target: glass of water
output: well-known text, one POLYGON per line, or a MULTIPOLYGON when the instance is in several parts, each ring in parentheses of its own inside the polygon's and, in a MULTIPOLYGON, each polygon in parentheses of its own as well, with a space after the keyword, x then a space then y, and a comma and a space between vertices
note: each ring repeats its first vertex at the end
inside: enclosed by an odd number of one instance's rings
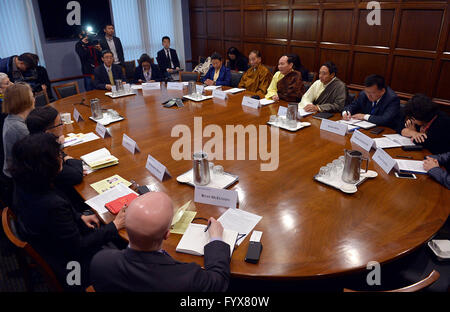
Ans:
POLYGON ((213 171, 214 175, 222 175, 224 174, 224 170, 223 166, 217 165, 218 166, 214 166, 213 171))
POLYGON ((117 89, 116 86, 111 86, 112 90, 112 96, 114 97, 118 95, 117 93, 117 89))
POLYGON ((277 119, 277 116, 275 115, 271 115, 270 118, 269 122, 274 123, 276 123, 277 119))

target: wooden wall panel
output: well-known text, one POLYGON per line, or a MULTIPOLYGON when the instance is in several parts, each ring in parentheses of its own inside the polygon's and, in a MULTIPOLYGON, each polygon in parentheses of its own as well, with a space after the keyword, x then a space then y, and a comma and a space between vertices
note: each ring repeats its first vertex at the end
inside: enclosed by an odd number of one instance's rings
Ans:
POLYGON ((379 74, 386 78, 387 71, 388 59, 388 55, 369 53, 360 52, 356 52, 354 56, 352 70, 352 74, 351 81, 356 84, 363 85, 366 77, 371 74, 379 74))
POLYGON ((401 90, 410 93, 424 93, 430 95, 428 91, 431 78, 431 72, 433 64, 433 60, 412 57, 396 56, 394 60, 394 65, 391 86, 394 90, 401 90))
POLYGON ((406 93, 423 92, 431 96, 448 101, 450 106, 450 92, 448 86, 450 75, 450 51, 449 2, 444 0, 381 0, 381 25, 368 25, 366 19, 369 12, 366 8, 368 0, 190 0, 191 40, 193 59, 216 51, 224 54, 229 47, 234 46, 247 55, 253 49, 261 50, 264 64, 276 66, 281 55, 288 52, 297 53, 305 67, 316 73, 323 62, 330 60, 337 64, 340 78, 348 84, 362 85, 365 77, 373 72, 384 75, 388 84, 396 91, 406 93))

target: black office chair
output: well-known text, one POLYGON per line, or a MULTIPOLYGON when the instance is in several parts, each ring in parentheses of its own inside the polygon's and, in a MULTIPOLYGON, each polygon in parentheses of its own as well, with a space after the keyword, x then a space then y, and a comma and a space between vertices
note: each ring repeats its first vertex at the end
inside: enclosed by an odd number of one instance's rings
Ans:
POLYGON ((42 91, 35 94, 35 107, 40 107, 45 106, 49 104, 49 99, 47 95, 46 91, 42 91))
POLYGON ((80 93, 79 90, 78 83, 75 81, 69 83, 57 86, 53 86, 53 88, 58 98, 59 99, 60 99, 75 95, 80 93))
POLYGON ((136 64, 134 60, 132 61, 128 61, 124 62, 124 73, 127 82, 132 82, 134 79, 135 72, 136 68, 136 64))
POLYGON ((196 72, 180 72, 180 81, 183 82, 194 81, 199 82, 200 80, 200 73, 196 72))
POLYGON ((239 72, 232 71, 231 74, 231 87, 235 88, 238 87, 238 86, 243 75, 243 73, 239 72))

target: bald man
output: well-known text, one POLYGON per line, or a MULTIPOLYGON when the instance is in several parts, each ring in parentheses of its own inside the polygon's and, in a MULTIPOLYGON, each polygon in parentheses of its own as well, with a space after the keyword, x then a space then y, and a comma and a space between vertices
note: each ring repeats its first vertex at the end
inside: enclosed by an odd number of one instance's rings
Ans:
POLYGON ((97 292, 178 292, 227 291, 230 273, 229 265, 230 261, 230 246, 222 241, 223 228, 221 224, 213 218, 210 218, 211 225, 208 231, 212 240, 204 248, 204 269, 194 263, 184 263, 176 261, 162 249, 163 241, 168 239, 173 215, 173 205, 171 199, 164 193, 152 192, 139 197, 133 201, 127 209, 125 224, 129 238, 129 247, 124 250, 105 249, 96 254, 91 263, 90 271, 92 284, 97 292))

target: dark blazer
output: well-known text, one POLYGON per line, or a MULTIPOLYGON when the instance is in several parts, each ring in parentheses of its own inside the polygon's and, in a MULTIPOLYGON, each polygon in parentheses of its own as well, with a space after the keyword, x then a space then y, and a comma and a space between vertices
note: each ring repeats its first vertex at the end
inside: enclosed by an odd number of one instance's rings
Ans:
POLYGON ((450 150, 449 152, 437 155, 430 156, 438 160, 440 166, 446 167, 445 168, 445 170, 439 167, 432 168, 432 169, 428 171, 428 175, 432 177, 438 182, 444 186, 448 189, 450 189, 450 150))
MULTIPOLYGON (((161 72, 166 73, 168 68, 169 70, 171 67, 170 61, 166 54, 165 49, 161 49, 157 54, 157 61, 161 72)), ((176 67, 180 67, 180 63, 177 54, 176 50, 172 49, 170 49, 170 53, 172 61, 174 66, 172 69, 175 69, 176 67)))
MULTIPOLYGON (((111 84, 108 74, 104 65, 100 65, 95 69, 94 74, 95 78, 94 79, 94 87, 97 89, 102 90, 106 90, 106 84, 111 84)), ((119 79, 120 79, 125 82, 125 78, 123 74, 122 67, 118 65, 113 64, 112 67, 113 76, 114 80, 119 79)))
MULTIPOLYGON (((157 65, 153 64, 151 64, 152 75, 151 76, 151 80, 156 80, 154 81, 159 82, 164 81, 165 77, 160 71, 157 65)), ((140 65, 136 68, 134 78, 134 83, 138 83, 139 80, 141 80, 145 82, 145 79, 142 66, 140 65)))
MULTIPOLYGON (((122 66, 124 63, 124 54, 123 49, 120 38, 113 36, 113 40, 116 50, 118 58, 122 66)), ((109 50, 110 50, 110 48, 108 44, 105 36, 103 36, 99 38, 100 47, 101 46, 102 47, 102 51, 109 50)))
POLYGON ((231 70, 238 71, 242 71, 244 72, 248 70, 249 68, 249 64, 248 66, 249 61, 248 60, 245 56, 241 55, 240 55, 234 60, 229 59, 228 62, 228 66, 231 70))
POLYGON ((82 268, 82 283, 86 283, 87 274, 90 260, 95 253, 105 244, 119 237, 115 225, 111 223, 94 230, 89 229, 81 219, 81 214, 75 211, 71 204, 59 190, 54 188, 44 192, 37 193, 16 184, 14 195, 14 205, 18 219, 20 233, 41 255, 48 262, 65 286, 65 278, 68 272, 66 268, 68 261, 79 261, 82 268))
POLYGON ((95 64, 100 64, 101 66, 102 62, 101 57, 102 57, 101 52, 94 48, 86 45, 80 40, 76 45, 75 48, 76 52, 79 56, 82 67, 82 71, 83 75, 89 75, 94 74, 95 64))
POLYGON ((365 114, 369 114, 371 115, 368 121, 377 125, 382 126, 386 126, 395 129, 399 123, 397 121, 400 117, 400 100, 393 90, 389 87, 386 87, 386 91, 376 106, 372 114, 372 102, 368 98, 364 91, 360 92, 357 99, 356 99, 349 105, 344 108, 344 111, 349 111, 352 115, 360 113, 365 114))
POLYGON ((128 248, 122 251, 105 249, 96 254, 91 263, 91 283, 97 292, 201 292, 209 291, 216 292, 224 292, 228 288, 230 272, 230 246, 222 241, 213 241, 205 246, 204 255, 204 270, 198 264, 178 262, 166 253, 158 252, 141 252, 128 248))
MULTIPOLYGON (((223 66, 220 70, 219 76, 216 82, 217 87, 218 86, 231 86, 231 72, 230 68, 223 66)), ((207 73, 200 81, 205 82, 207 79, 214 80, 214 76, 215 70, 213 66, 211 64, 211 66, 207 73)))

